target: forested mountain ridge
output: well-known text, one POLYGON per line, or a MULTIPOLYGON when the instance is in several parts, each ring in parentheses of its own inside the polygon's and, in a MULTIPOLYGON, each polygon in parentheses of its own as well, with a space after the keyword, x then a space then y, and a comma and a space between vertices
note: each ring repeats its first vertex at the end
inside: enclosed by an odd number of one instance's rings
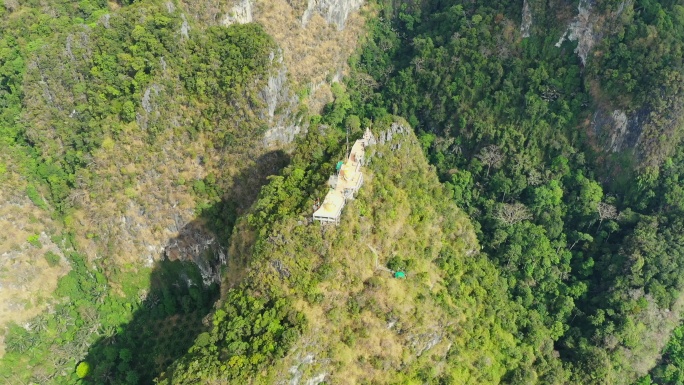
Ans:
POLYGON ((37 383, 185 383, 195 381, 226 383, 580 383, 584 384, 675 383, 683 378, 680 329, 665 346, 671 330, 680 322, 683 258, 681 114, 682 1, 372 1, 357 15, 361 1, 144 1, 20 2, 5 0, 0 8, 0 101, 1 221, 11 230, 2 235, 2 295, 23 294, 3 303, 3 314, 16 321, 1 332, 8 350, 0 361, 0 381, 37 383), (338 229, 307 224, 307 217, 343 149, 345 129, 354 139, 365 126, 397 136, 378 146, 368 170, 371 176, 359 199, 348 206, 338 229), (381 266, 410 273, 405 281, 391 279, 381 272, 381 266))
POLYGON ((421 153, 420 145, 404 119, 389 118, 373 124, 380 143, 367 149, 368 166, 364 168, 365 181, 356 200, 346 206, 339 227, 309 223, 310 208, 325 191, 324 182, 343 152, 343 133, 329 126, 314 130, 299 142, 291 164, 263 189, 252 211, 237 224, 234 238, 254 240, 234 257, 250 262, 246 281, 225 293, 223 307, 214 314, 212 331, 200 336, 187 355, 162 374, 163 383, 302 383, 306 381, 341 383, 411 383, 415 382, 474 383, 499 383, 511 368, 521 365, 514 322, 517 305, 508 301, 503 282, 490 261, 480 253, 471 223, 454 204, 421 153), (406 273, 406 279, 396 279, 388 269, 406 273))

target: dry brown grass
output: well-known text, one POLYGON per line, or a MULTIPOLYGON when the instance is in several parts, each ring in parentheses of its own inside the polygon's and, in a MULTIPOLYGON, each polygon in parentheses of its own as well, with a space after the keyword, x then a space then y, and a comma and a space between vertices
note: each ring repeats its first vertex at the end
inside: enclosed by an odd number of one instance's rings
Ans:
POLYGON ((315 14, 305 28, 301 25, 301 14, 297 13, 286 0, 257 1, 255 13, 255 21, 261 23, 269 34, 275 38, 283 51, 284 59, 289 71, 291 79, 296 87, 313 86, 325 81, 327 77, 333 76, 339 72, 345 74, 347 69, 347 60, 356 47, 359 37, 363 33, 364 23, 363 17, 357 13, 351 13, 344 30, 338 31, 336 26, 330 25, 319 15, 315 14))
POLYGON ((238 153, 223 153, 208 146, 212 140, 203 135, 193 141, 184 136, 176 137, 173 132, 167 132, 151 145, 140 140, 138 132, 123 137, 112 150, 103 148, 96 151, 91 169, 86 172, 91 178, 81 191, 76 191, 73 195, 82 197, 73 216, 79 243, 91 259, 106 255, 121 264, 125 263, 155 260, 161 257, 161 252, 167 241, 179 235, 178 231, 196 218, 195 209, 197 202, 191 186, 193 181, 200 180, 212 173, 223 180, 229 180, 240 168, 235 166, 229 168, 221 167, 222 164, 240 164, 248 166, 250 158, 240 160, 238 153), (204 163, 200 164, 197 153, 204 155, 204 163))
MULTIPOLYGON (((50 213, 39 208, 29 200, 25 193, 27 183, 19 174, 13 159, 6 154, 0 152, 0 163, 7 165, 7 171, 0 176, 0 246, 0 327, 11 321, 21 324, 42 312, 47 305, 46 300, 56 287, 58 279, 68 271, 68 265, 63 262, 51 268, 43 256, 49 251, 62 256, 61 250, 51 241, 50 236, 60 232, 61 226, 51 218, 50 213), (29 237, 39 235, 40 248, 28 242, 29 237)), ((0 356, 5 352, 0 340, 0 356)))
POLYGON ((119 9, 121 6, 119 2, 118 1, 114 1, 110 0, 106 3, 108 3, 109 8, 111 11, 115 11, 119 9))
MULTIPOLYGON (((364 33, 364 18, 357 12, 351 13, 342 31, 337 31, 337 26, 329 24, 316 12, 306 26, 302 28, 302 16, 306 6, 306 1, 278 0, 255 0, 252 8, 254 21, 262 25, 268 34, 274 37, 282 51, 284 63, 288 70, 288 76, 295 90, 309 89, 310 93, 306 103, 312 111, 319 111, 323 105, 333 99, 329 87, 330 82, 335 76, 347 74, 348 69, 347 62, 364 33)), ((201 3, 184 1, 180 4, 190 18, 195 20, 200 28, 205 26, 221 24, 224 18, 238 1, 221 2, 216 0, 210 0, 201 3)))

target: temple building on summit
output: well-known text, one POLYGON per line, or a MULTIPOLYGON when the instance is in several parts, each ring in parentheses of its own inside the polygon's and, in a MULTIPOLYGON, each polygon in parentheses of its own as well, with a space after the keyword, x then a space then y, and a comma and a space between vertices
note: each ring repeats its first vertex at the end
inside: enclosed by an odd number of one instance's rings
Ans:
POLYGON ((313 214, 313 219, 325 223, 330 223, 339 224, 341 213, 347 201, 354 198, 363 184, 364 179, 362 167, 365 163, 365 147, 375 144, 375 139, 368 127, 362 138, 356 141, 352 147, 346 161, 347 162, 339 161, 336 167, 336 173, 332 175, 329 182, 331 189, 327 194, 322 204, 317 208, 313 214))

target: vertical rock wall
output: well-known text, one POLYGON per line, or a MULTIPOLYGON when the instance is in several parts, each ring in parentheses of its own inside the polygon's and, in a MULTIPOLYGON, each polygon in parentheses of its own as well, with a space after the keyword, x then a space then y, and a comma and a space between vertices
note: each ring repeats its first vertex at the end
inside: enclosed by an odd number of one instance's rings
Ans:
POLYGON ((350 14, 360 8, 364 1, 362 0, 308 0, 307 7, 302 16, 302 24, 305 28, 311 19, 314 13, 318 13, 325 19, 328 24, 336 25, 338 30, 343 30, 346 22, 350 14))

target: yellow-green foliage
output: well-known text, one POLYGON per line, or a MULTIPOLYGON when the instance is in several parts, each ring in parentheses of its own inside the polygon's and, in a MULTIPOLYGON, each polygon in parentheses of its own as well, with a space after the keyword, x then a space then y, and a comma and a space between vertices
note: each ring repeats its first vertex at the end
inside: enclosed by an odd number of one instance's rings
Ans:
POLYGON ((88 375, 90 371, 90 367, 88 363, 86 362, 80 362, 76 368, 76 373, 79 378, 84 378, 88 375))

